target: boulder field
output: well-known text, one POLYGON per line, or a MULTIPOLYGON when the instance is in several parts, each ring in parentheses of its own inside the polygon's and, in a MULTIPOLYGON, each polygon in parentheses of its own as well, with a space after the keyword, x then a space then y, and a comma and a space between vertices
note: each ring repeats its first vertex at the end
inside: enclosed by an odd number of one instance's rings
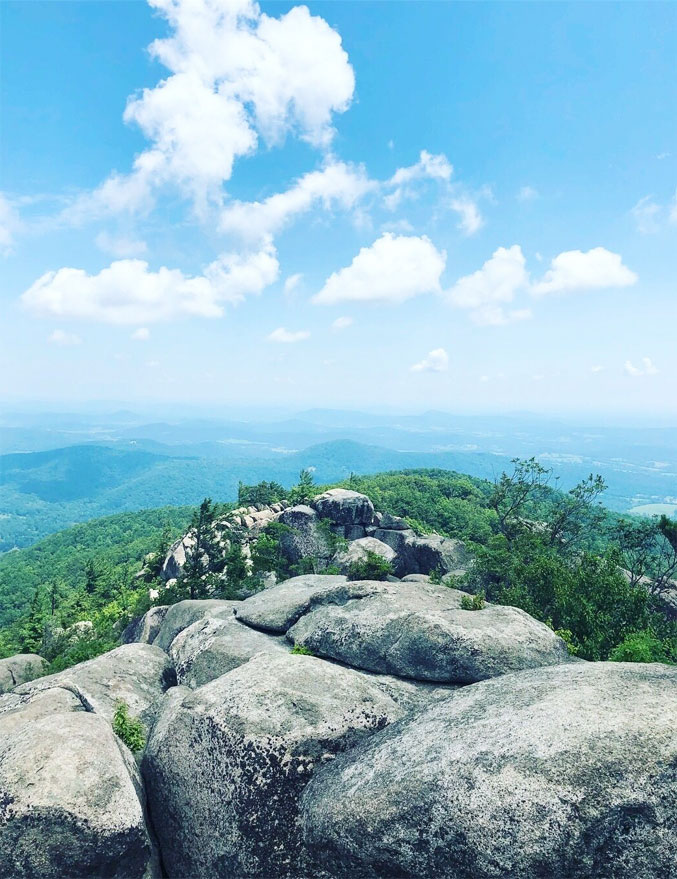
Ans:
MULTIPOLYGON (((154 608, 125 630, 123 646, 58 674, 14 684, 0 699, 0 879, 100 879, 495 879, 677 879, 677 668, 660 664, 590 663, 572 659, 555 632, 518 609, 491 604, 470 611, 461 591, 432 583, 417 570, 394 582, 349 579, 341 575, 300 575, 240 601, 183 601, 166 608, 154 608), (134 756, 112 730, 111 719, 120 700, 145 724, 145 744, 134 756)), ((343 529, 375 528, 373 508, 349 494, 326 498, 318 508, 343 529)), ((406 535, 407 528, 385 518, 386 531, 406 535)))

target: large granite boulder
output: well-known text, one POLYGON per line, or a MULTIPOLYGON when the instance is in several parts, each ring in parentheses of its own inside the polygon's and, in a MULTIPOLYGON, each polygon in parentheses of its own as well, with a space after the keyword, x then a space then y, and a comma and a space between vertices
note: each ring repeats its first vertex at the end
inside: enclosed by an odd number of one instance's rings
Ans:
POLYGON ((140 879, 154 875, 151 844, 145 824, 141 781, 131 753, 114 737, 109 720, 83 711, 66 711, 33 719, 0 736, 0 879, 89 879, 103 877, 110 879, 140 879))
POLYGON ((86 709, 77 693, 65 688, 57 687, 51 689, 23 694, 12 692, 0 696, 0 739, 8 735, 23 725, 32 723, 36 720, 64 711, 85 711, 86 709))
POLYGON ((195 533, 189 532, 177 540, 169 549, 161 570, 160 576, 166 581, 179 577, 187 559, 188 553, 192 550, 195 545, 195 533))
POLYGON ((77 696, 86 710, 100 714, 111 722, 118 701, 124 701, 128 706, 131 714, 140 717, 146 722, 153 716, 155 705, 167 688, 175 683, 174 669, 165 653, 153 645, 135 643, 121 646, 113 650, 61 672, 41 678, 17 688, 15 692, 23 696, 56 688, 69 690, 77 696))
POLYGON ((388 545, 373 537, 365 537, 351 541, 345 549, 338 552, 334 557, 333 562, 338 566, 342 573, 348 575, 353 565, 366 560, 369 552, 374 553, 390 564, 394 562, 396 555, 394 550, 388 545))
POLYGON ((298 811, 299 798, 317 767, 402 715, 404 711, 362 674, 307 656, 270 653, 261 655, 195 691, 182 700, 169 701, 152 734, 144 757, 143 770, 152 814, 167 876, 197 879, 227 879, 249 877, 295 877, 307 875, 298 811))
POLYGON ((339 604, 354 598, 369 594, 384 588, 384 584, 371 581, 362 581, 348 582, 344 575, 302 575, 282 582, 241 602, 236 611, 237 619, 251 626, 267 631, 283 634, 304 614, 314 607, 327 603, 339 604))
POLYGON ((318 514, 309 506, 302 504, 286 509, 280 516, 278 521, 287 528, 279 534, 280 548, 285 557, 293 564, 309 558, 315 559, 322 563, 328 561, 332 553, 329 537, 320 525, 318 514))
POLYGON ((394 573, 399 577, 414 573, 430 574, 434 571, 442 574, 463 569, 468 560, 467 551, 462 541, 433 534, 419 537, 412 529, 396 529, 376 528, 372 536, 390 546, 395 552, 394 573))
POLYGON ((178 634, 198 620, 206 616, 232 615, 234 608, 240 603, 236 601, 215 599, 197 600, 187 599, 170 606, 165 615, 154 643, 158 647, 167 652, 173 640, 178 634))
POLYGON ((328 519, 335 524, 345 526, 366 526, 371 525, 374 519, 374 507, 370 499, 365 495, 354 491, 339 488, 329 490, 315 497, 311 504, 321 517, 328 519))
POLYGON ((376 877, 456 879, 651 879, 677 876, 675 853, 677 849, 677 734, 677 668, 658 665, 607 663, 578 663, 518 673, 464 688, 406 723, 392 726, 317 772, 304 794, 303 813, 306 840, 316 856, 312 874, 326 879, 376 877))
POLYGON ((8 692, 19 685, 32 680, 44 674, 48 666, 46 661, 41 657, 35 654, 18 654, 0 660, 0 694, 8 692))
POLYGON ((225 618, 206 617, 183 630, 173 641, 168 653, 175 667, 178 683, 195 689, 243 664, 258 653, 275 652, 289 653, 289 643, 283 638, 265 634, 247 626, 232 616, 225 618))
POLYGON ((170 606, 156 606, 151 608, 142 616, 131 621, 122 632, 121 641, 124 644, 137 642, 142 643, 153 644, 159 633, 162 624, 170 606))
POLYGON ((488 604, 481 610, 463 610, 460 604, 465 593, 446 587, 404 582, 397 584, 385 584, 379 592, 340 604, 325 604, 305 613, 286 635, 295 644, 307 647, 315 654, 368 670, 421 680, 463 684, 471 683, 521 669, 558 664, 571 661, 565 643, 548 627, 517 608, 488 604))

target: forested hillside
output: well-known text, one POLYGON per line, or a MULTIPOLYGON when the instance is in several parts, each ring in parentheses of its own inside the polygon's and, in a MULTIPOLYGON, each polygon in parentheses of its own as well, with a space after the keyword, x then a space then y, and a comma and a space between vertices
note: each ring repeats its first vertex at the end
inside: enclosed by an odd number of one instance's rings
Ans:
MULTIPOLYGON (((518 462, 493 482, 445 470, 414 470, 366 476, 352 475, 339 485, 367 495, 380 512, 402 517, 419 534, 434 532, 464 541, 472 561, 465 576, 453 583, 474 594, 479 607, 486 600, 520 607, 559 632, 575 654, 587 659, 637 658, 677 661, 677 626, 671 606, 677 569, 677 525, 667 518, 635 520, 608 511, 601 503, 605 487, 602 478, 589 476, 568 492, 558 491, 549 471, 532 459, 518 462)), ((303 558, 295 566, 281 565, 279 547, 283 526, 271 523, 252 544, 253 568, 245 564, 236 531, 231 532, 229 547, 221 551, 209 530, 231 506, 205 502, 199 511, 172 507, 109 517, 69 529, 0 558, 0 654, 41 651, 59 668, 112 647, 125 623, 155 602, 168 603, 187 597, 233 597, 262 588, 264 572, 274 570, 281 578, 318 569, 318 559, 303 558), (190 521, 205 537, 198 555, 192 556, 168 593, 158 575, 170 542, 185 531, 190 521), (79 621, 91 621, 88 638, 75 644, 46 640, 48 631, 63 631, 79 621)), ((240 504, 304 503, 321 490, 306 469, 299 484, 291 490, 274 481, 238 485, 240 504)), ((386 576, 388 567, 367 565, 358 578, 386 576)))

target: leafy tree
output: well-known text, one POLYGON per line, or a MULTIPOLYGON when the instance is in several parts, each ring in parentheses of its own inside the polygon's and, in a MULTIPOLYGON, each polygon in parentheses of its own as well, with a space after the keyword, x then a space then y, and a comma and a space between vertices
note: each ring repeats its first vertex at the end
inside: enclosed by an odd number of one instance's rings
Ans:
POLYGON ((316 493, 316 488, 313 475, 310 469, 305 468, 300 471, 298 484, 291 489, 289 493, 289 500, 294 504, 300 504, 307 503, 313 498, 316 493))
POLYGON ((112 727, 114 732, 133 753, 143 749, 145 745, 145 730, 141 721, 137 717, 130 716, 128 706, 124 701, 120 700, 116 703, 115 713, 112 722, 112 727))
POLYGON ((621 563, 628 572, 630 581, 633 585, 641 583, 653 594, 659 595, 671 587, 671 582, 677 574, 677 523, 664 515, 659 518, 645 519, 620 519, 613 530, 613 535, 619 546, 621 553, 621 563))
POLYGON ((229 593, 234 594, 243 586, 249 575, 249 568, 241 544, 238 540, 232 540, 231 545, 226 555, 225 562, 225 569, 229 593))
POLYGON ((273 571, 281 578, 286 578, 290 572, 288 559, 282 550, 281 540, 284 535, 292 532, 291 527, 279 522, 271 522, 259 535, 251 549, 252 569, 256 575, 273 571))
POLYGON ((210 571, 210 560, 217 555, 213 531, 215 512, 211 499, 205 498, 193 515, 191 521, 190 532, 194 542, 192 546, 186 553, 186 559, 181 578, 181 586, 188 592, 190 599, 205 598, 207 594, 207 587, 206 578, 210 571))
POLYGON ((645 663, 658 662, 665 663, 670 661, 664 643, 649 629, 629 634, 611 651, 609 657, 610 661, 629 662, 640 662, 645 663))
POLYGON ((30 653, 37 653, 41 651, 43 642, 45 618, 41 589, 37 589, 34 595, 29 612, 20 630, 20 644, 21 652, 30 653))
POLYGON ((238 504, 242 506, 258 504, 270 505, 286 499, 287 497, 287 492, 282 485, 274 481, 263 481, 253 485, 246 485, 240 481, 238 485, 238 504))

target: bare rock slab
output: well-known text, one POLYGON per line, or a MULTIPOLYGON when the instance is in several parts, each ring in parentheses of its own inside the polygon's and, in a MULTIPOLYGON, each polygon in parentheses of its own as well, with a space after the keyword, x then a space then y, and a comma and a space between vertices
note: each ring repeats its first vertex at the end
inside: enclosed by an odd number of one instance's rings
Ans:
POLYGON ((170 606, 165 615, 154 643, 158 647, 167 652, 173 640, 183 630, 205 616, 211 616, 224 613, 228 615, 240 603, 236 601, 214 599, 198 600, 187 599, 170 606))
POLYGON ((8 692, 17 686, 34 679, 45 673, 47 662, 40 656, 33 654, 19 654, 0 660, 0 694, 8 692))

